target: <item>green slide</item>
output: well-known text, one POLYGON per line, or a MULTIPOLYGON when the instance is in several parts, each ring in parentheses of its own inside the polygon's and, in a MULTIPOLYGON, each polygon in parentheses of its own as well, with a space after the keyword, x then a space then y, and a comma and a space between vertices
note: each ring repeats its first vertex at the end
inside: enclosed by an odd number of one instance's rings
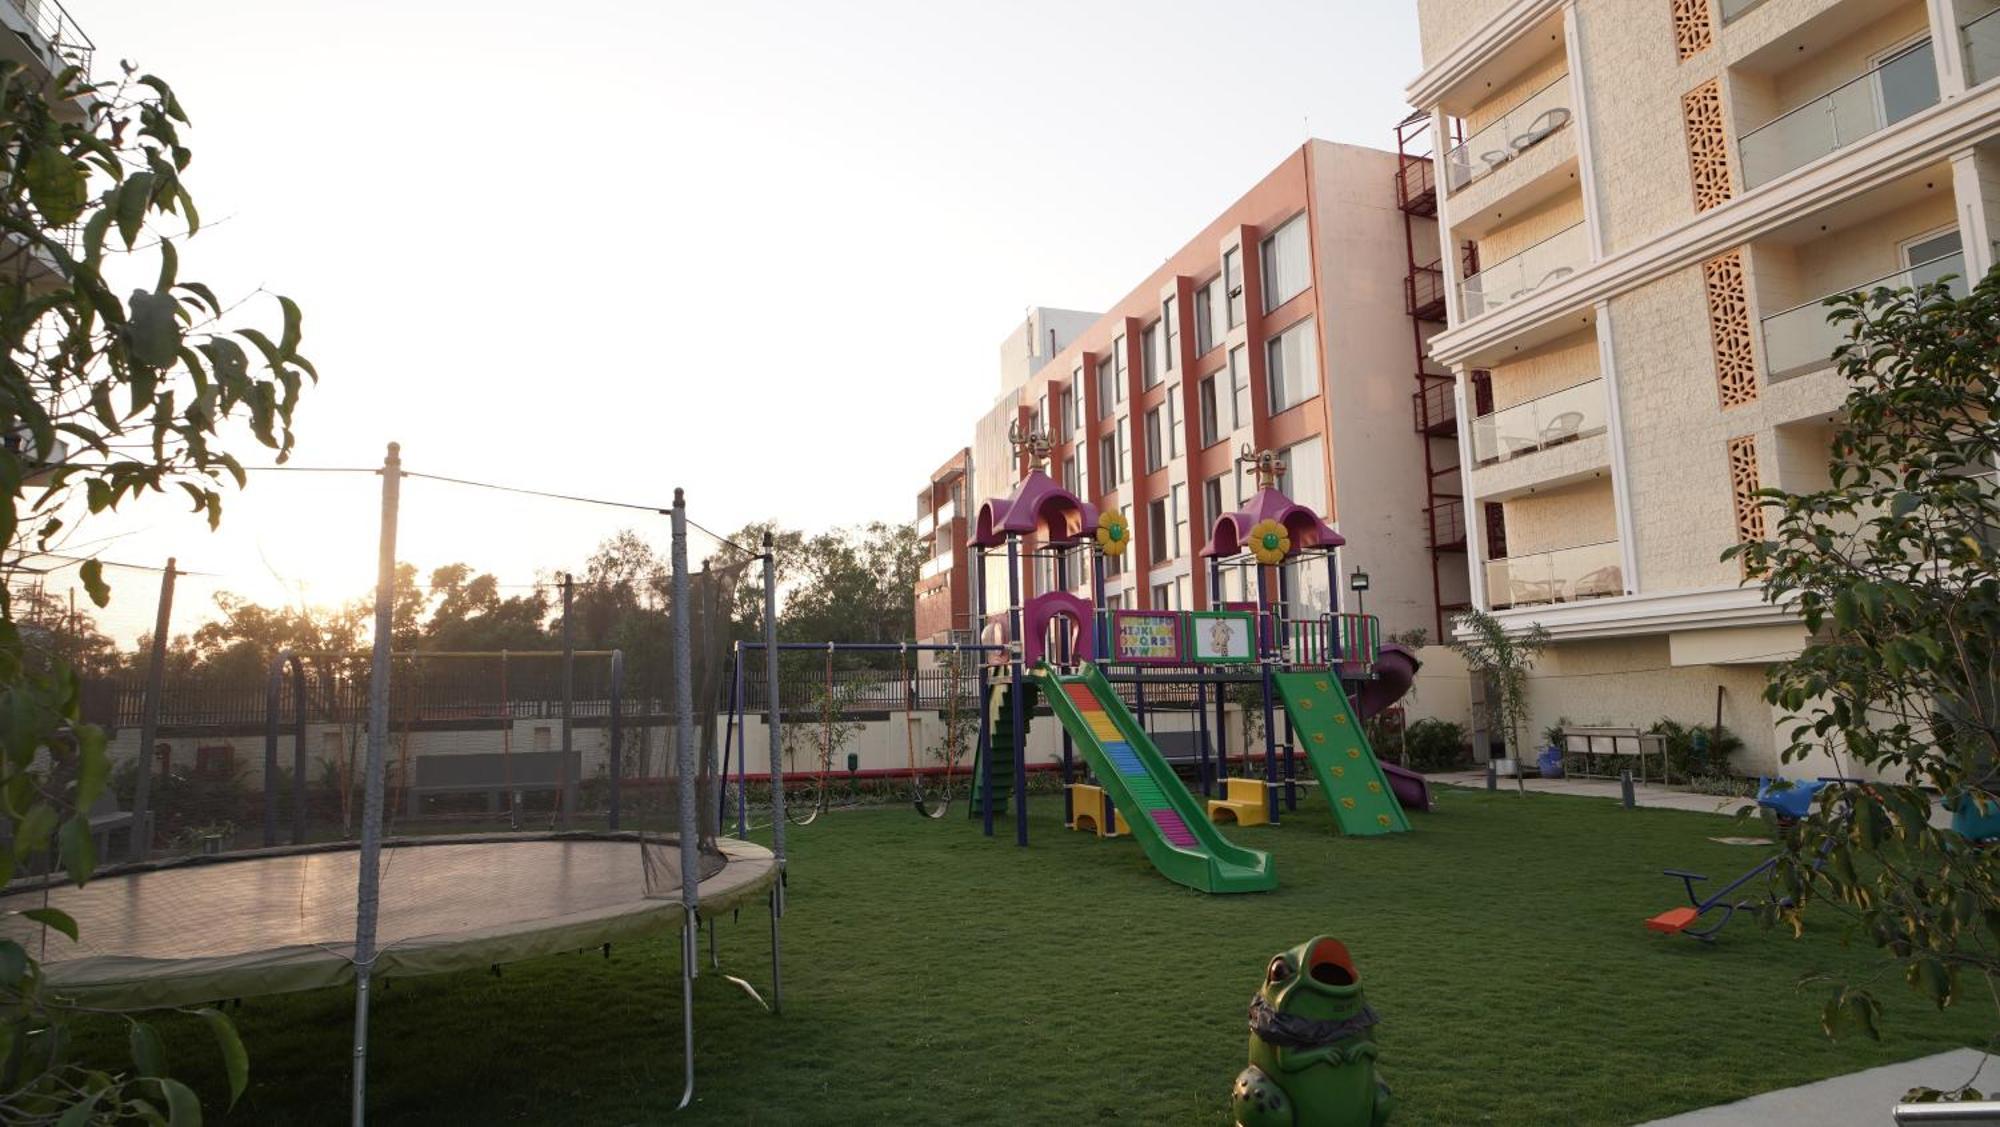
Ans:
POLYGON ((1062 676, 1042 665, 1034 671, 1056 716, 1073 737, 1102 786, 1124 816, 1149 859, 1169 879, 1206 893, 1265 892, 1277 886, 1269 855, 1227 842, 1206 817, 1201 802, 1191 795, 1096 667, 1085 663, 1077 676, 1062 676))
POLYGON ((1338 678, 1327 672, 1291 672, 1272 675, 1287 713, 1344 835, 1366 836, 1410 831, 1411 827, 1374 754, 1338 678))

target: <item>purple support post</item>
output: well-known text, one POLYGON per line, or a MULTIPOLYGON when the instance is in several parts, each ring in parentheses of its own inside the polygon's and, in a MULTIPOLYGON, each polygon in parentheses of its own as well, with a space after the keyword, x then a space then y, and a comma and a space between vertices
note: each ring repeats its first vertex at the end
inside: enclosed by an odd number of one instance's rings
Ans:
MULTIPOLYGON (((1291 604, 1292 593, 1285 569, 1281 566, 1276 569, 1278 582, 1278 600, 1274 607, 1274 634, 1277 639, 1277 659, 1282 660, 1287 653, 1290 640, 1291 625, 1288 613, 1283 613, 1291 604)), ((1284 764, 1285 806, 1287 811, 1296 811, 1296 779, 1295 747, 1287 716, 1286 737, 1282 744, 1284 764)), ((1271 724, 1276 712, 1270 699, 1275 686, 1268 674, 1265 679, 1267 727, 1271 724)))
MULTIPOLYGON (((1272 684, 1269 651, 1262 648, 1262 630, 1257 633, 1260 648, 1259 665, 1266 752, 1264 771, 1267 788, 1267 812, 1272 825, 1280 824, 1281 814, 1277 788, 1278 772, 1273 711, 1271 704, 1272 684)), ((1261 614, 1269 607, 1267 569, 1259 564, 1255 570, 1257 585, 1256 604, 1261 614)))
POLYGON ((1340 606, 1339 584, 1340 568, 1335 550, 1326 550, 1330 609, 1327 622, 1327 661, 1331 672, 1337 677, 1343 654, 1338 632, 1338 617, 1341 613, 1340 606))
MULTIPOLYGON (((1019 537, 1010 533, 1007 539, 1009 574, 1011 640, 1015 648, 1009 656, 1012 691, 1011 697, 1014 774, 1014 799, 1017 846, 1027 846, 1025 714, 1023 704, 1025 681, 1022 654, 1023 647, 1019 537)), ((989 785, 988 825, 990 830, 991 817, 989 785)))
MULTIPOLYGON (((1064 785, 1063 809, 1065 825, 1072 825, 1074 821, 1073 797, 1069 788, 1074 781, 1072 738, 1067 728, 1063 726, 1061 735, 1062 747, 1062 774, 1064 785)), ((1068 572, 1068 553, 1058 549, 1054 563, 1057 589, 1067 593, 1070 587, 1068 572)), ((1059 657, 1061 664, 1067 667, 1072 659, 1070 633, 1066 630, 1060 633, 1059 657)), ((1091 629, 1095 629, 1095 614, 1091 629)))

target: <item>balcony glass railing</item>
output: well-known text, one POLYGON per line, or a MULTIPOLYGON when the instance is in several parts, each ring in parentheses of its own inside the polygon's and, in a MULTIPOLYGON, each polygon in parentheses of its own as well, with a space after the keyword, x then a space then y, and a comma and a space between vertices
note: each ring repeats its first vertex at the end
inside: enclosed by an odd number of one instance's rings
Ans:
POLYGON ((1977 85, 2000 75, 2000 8, 1972 21, 1960 29, 1969 84, 1977 85))
POLYGON ((1868 292, 1880 287, 1896 289, 1939 281, 1950 274, 1949 291, 1957 298, 1965 294, 1963 253, 1955 253, 1917 264, 1906 270, 1841 290, 1762 319, 1761 326, 1768 381, 1776 382, 1830 365, 1832 354, 1847 334, 1845 323, 1828 324, 1830 310, 1824 304, 1828 297, 1856 291, 1868 292))
POLYGON ((1494 560, 1486 563, 1487 598, 1491 609, 1570 602, 1625 594, 1621 546, 1616 540, 1494 560))
POLYGON ((1489 464, 1603 432, 1608 418, 1602 380, 1596 379, 1532 399, 1474 420, 1472 439, 1475 460, 1481 464, 1489 464))
POLYGON ((1589 262, 1589 247, 1585 225, 1577 223, 1508 258, 1489 266, 1462 282, 1460 288, 1464 317, 1471 319, 1525 298, 1574 274, 1589 262))
POLYGON ((1565 73, 1447 152, 1445 160, 1449 187, 1455 191, 1505 164, 1568 124, 1572 117, 1568 79, 1565 73))
POLYGON ((1753 188, 1829 154, 1937 103, 1939 96, 1936 68, 1928 42, 1907 49, 1878 67, 1744 135, 1740 145, 1745 186, 1753 188))
POLYGON ((46 60, 52 68, 67 64, 76 66, 88 77, 95 46, 58 0, 8 0, 47 43, 55 58, 46 60))

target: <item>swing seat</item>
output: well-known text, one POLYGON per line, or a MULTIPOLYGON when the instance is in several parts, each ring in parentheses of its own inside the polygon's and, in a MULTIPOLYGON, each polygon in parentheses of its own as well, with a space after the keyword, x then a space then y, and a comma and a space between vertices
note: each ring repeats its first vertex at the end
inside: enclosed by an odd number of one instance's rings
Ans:
POLYGON ((1257 779, 1231 777, 1225 780, 1225 798, 1208 800, 1207 813, 1212 823, 1228 821, 1247 826, 1268 824, 1268 807, 1265 784, 1257 779))
POLYGON ((1665 934, 1678 934, 1696 922, 1700 914, 1697 908, 1685 906, 1668 910, 1647 920, 1646 927, 1651 930, 1665 934))

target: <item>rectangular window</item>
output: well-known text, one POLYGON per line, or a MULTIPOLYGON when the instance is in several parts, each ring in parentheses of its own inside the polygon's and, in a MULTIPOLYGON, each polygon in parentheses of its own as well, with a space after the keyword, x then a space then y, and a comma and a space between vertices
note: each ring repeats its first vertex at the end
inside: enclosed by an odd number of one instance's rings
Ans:
POLYGON ((1147 412, 1145 419, 1145 438, 1147 473, 1155 472, 1163 467, 1165 459, 1165 450, 1163 442, 1161 412, 1161 408, 1155 408, 1147 412))
POLYGON ((1174 582, 1176 598, 1175 610, 1192 610, 1193 606, 1191 595, 1192 589, 1191 577, 1187 575, 1177 576, 1174 582))
POLYGON ((1223 279, 1227 300, 1228 319, 1227 328, 1234 328, 1244 323, 1245 309, 1242 279, 1240 265, 1240 248, 1232 248, 1224 253, 1223 266, 1223 279))
POLYGON ((1327 491, 1320 437, 1315 437, 1297 443, 1281 452, 1280 458, 1283 469, 1280 479, 1280 489, 1296 503, 1311 509, 1323 517, 1327 515, 1327 491))
POLYGON ((1314 321, 1306 319, 1266 342, 1266 366, 1267 388, 1271 414, 1275 415, 1319 395, 1318 364, 1314 321))
POLYGON ((1162 583, 1151 586, 1151 608, 1157 610, 1171 610, 1178 609, 1172 603, 1173 591, 1173 585, 1169 583, 1162 583))
POLYGON ((1216 281, 1212 280, 1195 291, 1194 314, 1196 321, 1196 356, 1204 355, 1213 349, 1220 339, 1215 323, 1217 314, 1215 295, 1216 281))
POLYGON ((1198 391, 1202 445, 1204 449, 1213 445, 1220 440, 1217 394, 1215 376, 1211 375, 1201 381, 1198 391))
POLYGON ((1164 327, 1164 346, 1163 369, 1167 371, 1173 371, 1178 366, 1179 332, 1179 323, 1176 300, 1170 298, 1162 303, 1161 323, 1164 327))
POLYGON ((1123 602, 1121 593, 1116 592, 1106 593, 1104 603, 1106 610, 1114 611, 1123 609, 1123 602))
POLYGON ((1116 403, 1114 388, 1116 384, 1116 374, 1113 361, 1110 355, 1097 360, 1096 376, 1097 374, 1098 420, 1111 417, 1116 403))
POLYGON ((1285 223, 1262 241, 1260 249, 1261 276, 1263 285, 1263 309, 1268 313, 1303 292, 1310 283, 1310 261, 1306 215, 1302 213, 1285 223))
POLYGON ((1080 433, 1083 429, 1084 419, 1085 388, 1083 367, 1079 365, 1073 369, 1070 395, 1071 421, 1072 429, 1080 433))
POLYGON ((1150 544, 1150 562, 1157 565, 1173 557, 1169 549, 1170 518, 1167 499, 1156 499, 1149 503, 1148 512, 1149 522, 1148 537, 1150 544))
POLYGON ((1156 321, 1144 329, 1142 340, 1142 373, 1143 387, 1149 389, 1155 386, 1160 382, 1162 368, 1160 361, 1161 325, 1156 321))
POLYGON ((1062 473, 1063 484, 1065 489, 1081 497, 1081 482, 1078 475, 1077 458, 1072 455, 1064 459, 1062 473))
POLYGON ((1167 447, 1167 459, 1172 460, 1180 459, 1182 452, 1182 440, 1180 416, 1180 385, 1176 384, 1168 387, 1165 400, 1167 447))
POLYGON ((1118 478, 1121 483, 1128 477, 1131 464, 1130 453, 1130 430, 1129 417, 1121 417, 1117 420, 1116 433, 1116 449, 1118 464, 1118 478))
POLYGON ((1188 509, 1185 483, 1174 483, 1171 489, 1170 507, 1173 523, 1172 548, 1171 555, 1176 558, 1190 551, 1188 536, 1190 515, 1188 509))
POLYGON ((1121 335, 1115 338, 1113 345, 1114 375, 1114 394, 1116 402, 1123 402, 1126 394, 1127 372, 1126 338, 1121 335))
POLYGON ((1251 424, 1251 404, 1246 346, 1238 346, 1230 350, 1228 357, 1228 369, 1231 393, 1231 420, 1230 425, 1232 430, 1251 424))
POLYGON ((1207 525, 1212 528, 1214 524, 1224 513, 1224 479, 1226 475, 1218 475, 1204 482, 1204 514, 1207 525))
POLYGON ((1105 490, 1116 488, 1119 483, 1116 436, 1108 433, 1099 439, 1100 465, 1100 485, 1105 490))

